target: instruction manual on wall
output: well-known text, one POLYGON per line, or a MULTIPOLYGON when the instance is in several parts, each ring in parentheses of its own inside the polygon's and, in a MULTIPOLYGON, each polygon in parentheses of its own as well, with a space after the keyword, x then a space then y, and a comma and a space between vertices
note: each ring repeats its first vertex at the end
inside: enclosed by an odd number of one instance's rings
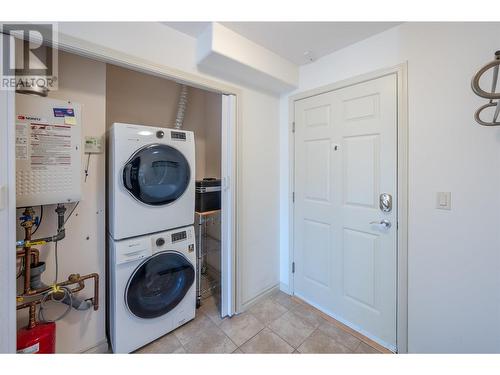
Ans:
POLYGON ((70 202, 80 200, 81 196, 81 135, 80 106, 74 103, 51 99, 20 94, 16 94, 16 178, 17 198, 16 207, 24 206, 70 202))

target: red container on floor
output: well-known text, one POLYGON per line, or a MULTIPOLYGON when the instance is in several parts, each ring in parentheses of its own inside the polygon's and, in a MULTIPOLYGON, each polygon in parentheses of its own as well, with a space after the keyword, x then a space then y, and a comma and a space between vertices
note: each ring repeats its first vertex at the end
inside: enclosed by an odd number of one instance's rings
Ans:
POLYGON ((27 327, 19 329, 17 333, 17 353, 27 354, 31 353, 35 354, 50 354, 55 353, 55 343, 56 323, 39 323, 33 328, 27 328, 27 327))

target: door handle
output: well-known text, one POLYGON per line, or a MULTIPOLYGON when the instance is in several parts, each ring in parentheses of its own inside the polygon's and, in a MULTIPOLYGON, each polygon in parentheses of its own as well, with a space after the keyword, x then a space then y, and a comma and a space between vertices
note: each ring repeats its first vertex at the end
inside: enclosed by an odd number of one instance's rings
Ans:
POLYGON ((131 181, 130 173, 131 171, 132 166, 129 162, 127 165, 125 165, 123 172, 123 181, 126 188, 130 190, 131 189, 133 188, 131 181))
POLYGON ((391 228, 392 225, 390 221, 385 219, 384 219, 380 221, 374 221, 370 222, 370 224, 375 225, 379 225, 383 227, 384 229, 388 229, 391 228))

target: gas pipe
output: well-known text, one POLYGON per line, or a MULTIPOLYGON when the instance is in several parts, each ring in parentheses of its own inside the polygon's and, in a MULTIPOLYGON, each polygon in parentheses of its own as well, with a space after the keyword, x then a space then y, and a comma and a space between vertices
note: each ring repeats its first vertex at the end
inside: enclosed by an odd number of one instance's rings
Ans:
POLYGON ((29 305, 29 321, 28 326, 22 328, 17 331, 17 353, 50 354, 55 353, 56 329, 56 324, 53 322, 44 323, 36 322, 35 314, 36 312, 36 303, 34 303, 29 305))

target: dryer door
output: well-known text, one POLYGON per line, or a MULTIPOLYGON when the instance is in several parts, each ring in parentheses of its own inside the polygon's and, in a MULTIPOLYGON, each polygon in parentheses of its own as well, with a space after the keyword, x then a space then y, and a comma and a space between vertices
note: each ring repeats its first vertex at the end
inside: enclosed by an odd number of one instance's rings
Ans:
POLYGON ((125 291, 125 302, 130 311, 135 315, 141 318, 147 319, 159 317, 167 313, 177 306, 182 300, 193 284, 195 277, 195 271, 193 266, 189 260, 179 253, 173 252, 160 252, 149 258, 140 265, 131 276, 125 291))
POLYGON ((155 206, 166 205, 173 202, 181 196, 188 187, 191 173, 189 163, 183 154, 178 150, 170 146, 163 144, 151 144, 140 149, 128 160, 123 169, 123 184, 130 194, 142 203, 155 206))

